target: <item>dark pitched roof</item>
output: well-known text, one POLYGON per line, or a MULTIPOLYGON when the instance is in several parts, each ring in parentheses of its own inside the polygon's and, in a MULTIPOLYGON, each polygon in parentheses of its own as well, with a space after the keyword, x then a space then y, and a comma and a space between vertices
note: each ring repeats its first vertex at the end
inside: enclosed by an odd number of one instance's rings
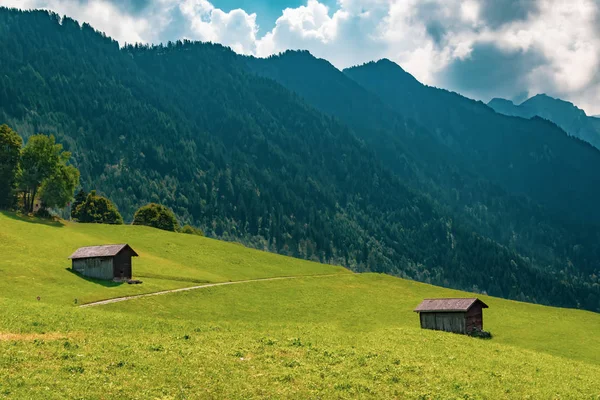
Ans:
POLYGON ((472 306, 478 302, 482 305, 483 308, 488 308, 488 306, 480 300, 476 298, 441 298, 437 299, 424 299, 414 311, 417 312, 467 312, 472 306))
POLYGON ((128 244, 117 244, 115 245, 106 245, 96 246, 82 247, 77 250, 68 258, 71 259, 94 258, 97 257, 110 257, 115 256, 127 247, 131 251, 133 256, 139 256, 128 244))

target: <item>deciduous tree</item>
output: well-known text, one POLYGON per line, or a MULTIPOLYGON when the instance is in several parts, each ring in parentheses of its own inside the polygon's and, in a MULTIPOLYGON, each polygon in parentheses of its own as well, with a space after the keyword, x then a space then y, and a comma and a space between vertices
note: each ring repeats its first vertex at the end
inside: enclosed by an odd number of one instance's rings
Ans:
POLYGON ((133 224, 136 225, 145 225, 169 231, 178 231, 179 225, 173 212, 165 206, 151 202, 150 204, 143 206, 135 212, 133 224))
MULTIPOLYGON (((73 172, 65 172, 66 164, 72 153, 63 150, 62 145, 55 143, 55 139, 53 135, 48 136, 41 134, 30 137, 22 152, 21 159, 22 175, 19 183, 24 194, 23 198, 24 208, 26 212, 32 212, 34 207, 34 202, 40 188, 45 181, 53 177, 53 182, 51 186, 57 184, 60 179, 64 177, 73 178, 73 172)), ((62 186, 68 187, 68 182, 62 186)), ((54 196, 49 194, 49 200, 54 196)), ((47 192, 51 192, 50 188, 47 188, 47 192)))
POLYGON ((75 188, 79 182, 80 173, 75 167, 68 165, 59 165, 55 173, 43 182, 40 189, 40 198, 42 203, 42 207, 47 208, 63 208, 72 200, 75 188))
POLYGON ((88 223, 120 224, 123 224, 123 219, 115 205, 108 199, 102 196, 97 195, 95 190, 92 190, 87 196, 84 202, 77 206, 76 213, 79 222, 88 223))

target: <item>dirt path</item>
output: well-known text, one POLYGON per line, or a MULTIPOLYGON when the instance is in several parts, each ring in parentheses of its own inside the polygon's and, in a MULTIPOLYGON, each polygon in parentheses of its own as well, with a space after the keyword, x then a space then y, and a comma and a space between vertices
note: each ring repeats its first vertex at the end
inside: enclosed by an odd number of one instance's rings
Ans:
POLYGON ((340 275, 345 275, 343 274, 327 274, 325 275, 304 275, 284 277, 261 278, 248 280, 233 281, 214 283, 200 285, 196 286, 174 289, 150 293, 127 296, 98 301, 84 304, 79 306, 81 308, 91 307, 114 303, 125 301, 133 299, 166 294, 201 289, 211 287, 229 285, 245 283, 280 280, 314 277, 328 277, 340 275))

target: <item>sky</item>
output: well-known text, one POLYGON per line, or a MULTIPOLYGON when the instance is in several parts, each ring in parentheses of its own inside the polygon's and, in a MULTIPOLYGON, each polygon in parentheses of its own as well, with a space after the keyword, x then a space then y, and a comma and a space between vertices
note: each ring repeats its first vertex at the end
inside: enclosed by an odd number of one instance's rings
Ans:
POLYGON ((397 63, 423 83, 456 91, 469 97, 487 102, 494 97, 501 97, 520 102, 538 93, 544 93, 570 101, 586 111, 588 115, 600 114, 600 0, 0 0, 0 5, 25 9, 45 8, 90 24, 123 44, 136 42, 156 43, 183 38, 221 43, 240 53, 263 57, 290 49, 306 49, 316 56, 328 60, 339 69, 386 57, 397 63))

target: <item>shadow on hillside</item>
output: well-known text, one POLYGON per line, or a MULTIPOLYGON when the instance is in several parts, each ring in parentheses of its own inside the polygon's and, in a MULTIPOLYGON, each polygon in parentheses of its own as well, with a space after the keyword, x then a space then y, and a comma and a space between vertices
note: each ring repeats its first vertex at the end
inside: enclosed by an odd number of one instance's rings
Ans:
POLYGON ((1 214, 11 219, 15 220, 34 224, 38 224, 55 227, 62 227, 65 225, 60 221, 50 220, 46 219, 42 219, 35 217, 31 217, 19 214, 12 212, 1 211, 0 214, 1 214))
POLYGON ((121 285, 125 282, 118 282, 105 280, 101 280, 88 277, 82 275, 78 273, 70 268, 65 268, 65 270, 74 275, 80 278, 89 282, 93 283, 106 287, 116 287, 121 285))

